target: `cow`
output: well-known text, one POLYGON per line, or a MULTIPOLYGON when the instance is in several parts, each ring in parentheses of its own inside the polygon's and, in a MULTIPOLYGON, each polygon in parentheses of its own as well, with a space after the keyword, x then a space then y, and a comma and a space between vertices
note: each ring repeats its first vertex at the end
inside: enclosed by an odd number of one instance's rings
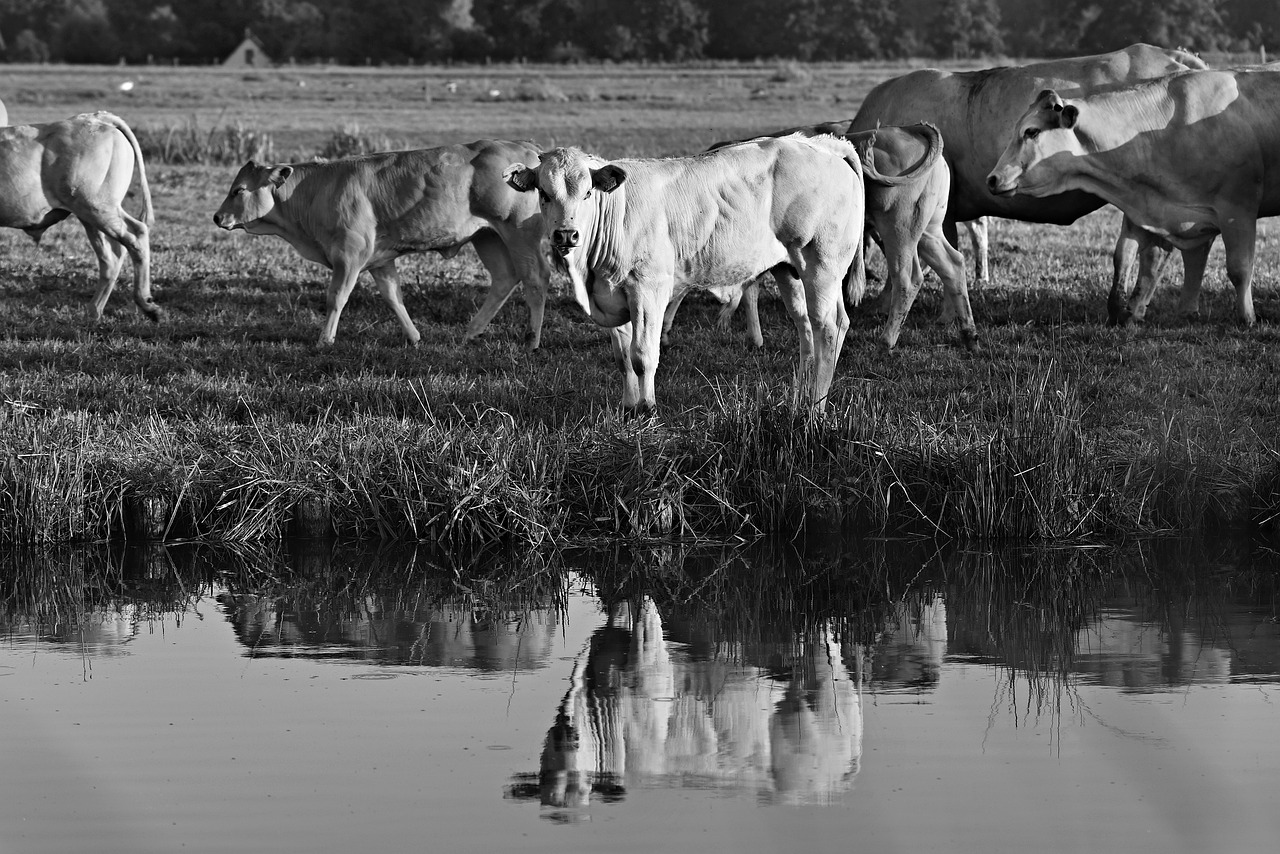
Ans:
POLYGON ((213 220, 218 227, 258 235, 278 235, 304 257, 332 270, 327 295, 327 312, 318 343, 333 345, 340 316, 362 270, 369 270, 384 300, 391 306, 410 344, 416 346, 422 337, 404 307, 395 262, 403 254, 434 251, 450 259, 470 242, 492 279, 488 295, 463 335, 468 342, 481 334, 519 282, 529 311, 529 328, 524 341, 530 350, 539 348, 550 266, 540 244, 541 230, 536 199, 512 191, 502 179, 502 169, 515 160, 538 156, 541 150, 532 144, 499 140, 484 140, 420 150, 386 152, 327 162, 266 165, 249 161, 239 170, 213 220))
MULTIPOLYGON (((942 158, 943 142, 936 128, 926 123, 905 127, 883 127, 873 131, 847 134, 850 119, 784 130, 768 135, 775 137, 797 134, 808 136, 827 134, 841 136, 853 143, 862 155, 866 202, 866 233, 881 242, 889 274, 875 309, 889 314, 880 338, 887 349, 895 347, 907 315, 923 281, 920 256, 942 279, 946 304, 944 317, 957 319, 964 345, 971 350, 978 350, 978 339, 969 301, 963 258, 942 234, 950 185, 950 171, 942 158)), ((725 305, 720 314, 720 325, 724 327, 741 299, 745 299, 748 329, 755 347, 763 344, 757 310, 757 288, 752 286, 716 295, 725 305)), ((664 336, 669 331, 679 301, 673 301, 664 324, 664 336)), ((711 151, 730 143, 716 143, 711 151)))
POLYGON ((48 228, 72 215, 80 220, 98 260, 98 288, 89 308, 89 318, 99 322, 127 254, 132 258, 134 282, 133 297, 137 306, 151 321, 160 322, 164 314, 151 295, 149 232, 154 223, 154 210, 141 151, 135 135, 123 119, 111 113, 99 111, 45 124, 0 127, 0 225, 24 230, 37 244, 48 228), (136 168, 143 207, 141 220, 128 213, 123 206, 136 168))
MULTIPOLYGON (((956 223, 993 215, 1028 222, 1067 225, 1104 205, 1099 197, 1079 191, 1041 199, 1027 196, 997 197, 987 191, 986 178, 999 157, 1010 128, 1039 90, 1052 88, 1068 96, 1126 87, 1133 83, 1191 69, 1207 69, 1203 61, 1186 51, 1136 44, 1111 53, 1049 61, 1018 67, 1000 67, 964 72, 923 69, 880 83, 867 95, 849 128, 850 132, 871 130, 881 125, 902 125, 925 120, 939 127, 945 143, 945 157, 953 175, 944 232, 953 245, 957 245, 956 223)), ((1123 298, 1126 277, 1136 254, 1140 257, 1139 286, 1155 277, 1164 261, 1163 248, 1147 234, 1125 222, 1113 253, 1113 279, 1108 321, 1114 324, 1127 322, 1123 298)))
POLYGON ((1130 221, 1182 250, 1189 269, 1202 274, 1214 236, 1222 234, 1229 280, 1235 288, 1238 319, 1247 326, 1255 323, 1252 290, 1257 218, 1280 214, 1280 74, 1272 70, 1191 71, 1117 91, 1067 99, 1052 89, 1041 92, 1016 123, 1005 148, 988 178, 989 191, 1000 199, 1022 195, 1037 198, 1068 192, 1086 192, 1118 206, 1130 221))
POLYGON ((569 274, 577 303, 600 325, 609 327, 616 361, 624 379, 623 407, 640 413, 656 410, 654 378, 658 365, 662 322, 668 304, 691 288, 736 288, 766 270, 773 272, 800 337, 801 358, 809 372, 808 401, 817 409, 823 409, 849 322, 840 290, 847 273, 854 296, 861 298, 864 202, 860 156, 848 141, 828 136, 760 139, 685 158, 606 161, 571 147, 544 153, 536 167, 514 162, 505 173, 513 189, 538 195, 545 229, 558 264, 569 274))

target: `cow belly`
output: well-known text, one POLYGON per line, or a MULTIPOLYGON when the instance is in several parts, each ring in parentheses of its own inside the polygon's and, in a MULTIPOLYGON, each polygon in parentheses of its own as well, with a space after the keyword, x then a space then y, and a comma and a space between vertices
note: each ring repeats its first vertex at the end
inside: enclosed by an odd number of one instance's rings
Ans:
MULTIPOLYGON (((8 187, 0 187, 0 226, 18 228, 41 227, 54 211, 39 188, 8 187)), ((50 223, 55 222, 65 217, 59 216, 50 223)))

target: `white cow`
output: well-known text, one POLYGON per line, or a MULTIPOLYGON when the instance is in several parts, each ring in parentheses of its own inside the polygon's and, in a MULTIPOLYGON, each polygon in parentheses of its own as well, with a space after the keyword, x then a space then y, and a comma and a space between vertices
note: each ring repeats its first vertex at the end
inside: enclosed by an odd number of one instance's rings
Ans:
POLYGON ((88 311, 92 320, 100 320, 127 253, 132 258, 134 275, 134 302, 147 317, 158 322, 164 315, 151 296, 149 231, 154 222, 151 196, 139 144, 129 126, 119 117, 103 111, 45 124, 0 128, 0 226, 21 229, 38 242, 49 227, 72 215, 81 221, 98 261, 98 289, 88 311), (142 219, 134 218, 123 206, 136 166, 143 204, 142 219))
POLYGON ((388 152, 329 162, 263 165, 248 161, 235 176, 228 195, 213 218, 218 227, 281 237, 303 256, 332 270, 327 296, 327 315, 319 339, 322 346, 334 343, 340 315, 363 269, 369 271, 412 346, 422 337, 404 307, 395 262, 403 254, 432 251, 451 258, 470 242, 492 278, 486 301, 468 325, 464 341, 480 335, 519 283, 529 310, 528 348, 538 348, 550 270, 539 244, 541 233, 536 201, 508 189, 501 172, 513 159, 536 156, 540 150, 531 144, 484 139, 470 144, 411 151, 388 152))
POLYGON ((508 182, 517 190, 538 193, 544 225, 559 263, 568 270, 578 304, 599 324, 610 328, 615 358, 624 378, 623 407, 646 412, 657 408, 654 386, 664 314, 669 303, 690 288, 738 288, 762 272, 772 270, 800 336, 802 361, 813 368, 807 394, 814 407, 823 408, 849 323, 842 299, 842 282, 852 269, 853 290, 860 299, 863 284, 861 249, 864 201, 859 155, 850 143, 833 137, 753 140, 691 157, 607 162, 576 149, 558 149, 544 154, 536 168, 517 162, 507 169, 508 182))
MULTIPOLYGON (((1036 198, 1068 192, 1087 192, 1118 206, 1132 222, 1183 250, 1189 270, 1203 271, 1214 236, 1222 234, 1228 275, 1236 290, 1238 318, 1247 326, 1255 323, 1252 290, 1257 218, 1280 215, 1280 72, 1266 70, 1190 71, 1113 92, 1066 100, 1050 89, 1041 93, 1016 123, 1007 145, 987 180, 991 193, 1001 197, 1020 195, 1036 198)), ((1195 310, 1195 301, 1183 305, 1184 310, 1195 310)))

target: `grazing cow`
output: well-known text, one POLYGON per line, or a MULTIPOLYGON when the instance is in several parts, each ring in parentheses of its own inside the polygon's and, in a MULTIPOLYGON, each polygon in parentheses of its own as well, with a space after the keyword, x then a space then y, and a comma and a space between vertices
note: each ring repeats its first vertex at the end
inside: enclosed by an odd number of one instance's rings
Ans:
POLYGON ((1280 214, 1280 73, 1262 70, 1187 72, 1113 92, 1065 100, 1053 89, 1042 92, 1014 125, 1012 136, 987 181, 991 193, 1001 198, 1022 195, 1038 198, 1068 192, 1087 192, 1118 206, 1132 222, 1183 250, 1189 268, 1202 273, 1215 235, 1222 234, 1228 275, 1235 288, 1238 317, 1246 326, 1255 323, 1252 290, 1257 218, 1280 214))
POLYGON ((487 298, 466 329, 464 341, 480 335, 518 283, 524 282, 523 294, 529 310, 528 348, 538 348, 550 270, 545 253, 540 250, 541 228, 536 200, 512 191, 503 181, 502 170, 514 160, 537 156, 540 150, 531 144, 486 139, 472 143, 420 150, 381 153, 330 162, 264 166, 250 161, 240 169, 213 221, 221 228, 282 237, 304 257, 332 270, 327 296, 327 314, 319 339, 322 346, 334 343, 340 316, 362 270, 369 270, 384 300, 390 305, 412 346, 422 337, 404 309, 395 262, 403 254, 433 251, 450 258, 470 242, 492 278, 487 298))
POLYGON ((509 184, 519 190, 539 193, 544 226, 559 264, 567 269, 578 303, 600 325, 610 327, 615 357, 624 378, 623 407, 644 412, 656 408, 654 377, 658 365, 662 322, 668 304, 691 288, 737 288, 767 269, 773 272, 800 337, 802 361, 813 368, 807 393, 815 408, 823 408, 849 323, 840 287, 848 273, 856 299, 863 285, 861 249, 864 205, 859 154, 848 142, 832 137, 794 137, 755 140, 691 157, 607 162, 573 148, 546 152, 536 168, 515 162, 507 171, 509 184))
POLYGON ((98 112, 46 124, 0 128, 0 225, 24 230, 37 243, 49 227, 73 215, 80 219, 98 260, 98 289, 89 309, 91 319, 100 320, 127 253, 133 261, 135 303, 152 322, 162 320, 162 312, 151 296, 149 230, 155 220, 144 164, 136 137, 124 120, 108 112, 98 112), (143 204, 142 220, 132 216, 122 207, 136 166, 143 204))
MULTIPOLYGON (((939 127, 945 142, 945 157, 953 175, 945 232, 952 245, 957 245, 956 223, 990 215, 1037 223, 1069 224, 1105 204, 1099 197, 1079 191, 1040 199, 1027 196, 997 197, 986 191, 986 178, 999 157, 1009 131, 1025 107, 1040 90, 1051 88, 1070 96, 1115 89, 1185 70, 1207 68, 1201 60, 1187 52, 1136 44, 1112 53, 1050 61, 1019 67, 1001 67, 964 72, 923 69, 881 83, 868 94, 848 130, 867 131, 882 125, 902 125, 925 120, 939 127)), ((1139 287, 1156 276, 1164 260, 1163 246, 1126 222, 1116 243, 1109 315, 1113 324, 1125 321, 1123 299, 1126 278, 1136 253, 1140 253, 1139 287)))
MULTIPOLYGON (((944 316, 957 319, 965 346, 972 351, 979 346, 968 295, 963 258, 942 234, 951 177, 944 159, 942 137, 930 124, 920 124, 902 128, 885 126, 874 131, 846 134, 850 120, 787 129, 767 136, 833 134, 851 141, 862 155, 866 198, 866 232, 880 241, 889 273, 875 309, 889 314, 880 338, 887 348, 893 349, 923 280, 921 257, 942 279, 946 303, 944 316)), ((726 305, 721 311, 720 324, 724 326, 740 301, 745 296, 748 328, 755 347, 763 346, 757 307, 758 288, 751 286, 718 296, 726 305)), ((663 331, 668 332, 679 302, 672 301, 663 331)), ((730 144, 718 142, 711 150, 730 144)))

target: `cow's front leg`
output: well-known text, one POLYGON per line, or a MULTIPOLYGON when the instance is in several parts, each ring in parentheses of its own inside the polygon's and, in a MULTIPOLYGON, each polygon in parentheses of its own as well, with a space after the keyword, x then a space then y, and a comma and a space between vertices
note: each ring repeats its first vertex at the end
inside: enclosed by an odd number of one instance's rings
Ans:
POLYGON ((608 329, 613 351, 613 358, 623 380, 623 391, 622 406, 625 411, 635 410, 640 400, 640 387, 639 380, 634 370, 630 353, 633 335, 631 322, 608 329))
POLYGON ((1138 272, 1135 284, 1127 305, 1118 322, 1126 326, 1143 323, 1147 308, 1157 289, 1165 267, 1172 253, 1172 246, 1159 236, 1130 223, 1126 216, 1124 229, 1131 232, 1137 248, 1138 272))
POLYGON ((655 377, 659 362, 661 334, 665 310, 671 299, 674 283, 668 279, 662 285, 633 287, 629 294, 629 307, 632 319, 632 338, 630 352, 631 367, 639 382, 639 400, 635 408, 640 414, 656 411, 655 377))
POLYGON ((319 344, 323 346, 332 345, 336 338, 336 332, 341 314, 356 284, 361 268, 358 264, 353 264, 343 259, 338 259, 334 264, 327 294, 327 314, 319 339, 319 344))
POLYGON ((1184 272, 1184 280, 1178 307, 1179 313, 1184 316, 1199 316, 1199 298, 1204 275, 1213 241, 1209 240, 1197 247, 1183 250, 1184 272))
POLYGON ((1256 255, 1256 220, 1251 210, 1239 210, 1233 217, 1229 211, 1224 212, 1225 223, 1222 232, 1228 277, 1235 289, 1237 313, 1240 323, 1246 326, 1252 326, 1256 323, 1252 294, 1252 280, 1256 255))

